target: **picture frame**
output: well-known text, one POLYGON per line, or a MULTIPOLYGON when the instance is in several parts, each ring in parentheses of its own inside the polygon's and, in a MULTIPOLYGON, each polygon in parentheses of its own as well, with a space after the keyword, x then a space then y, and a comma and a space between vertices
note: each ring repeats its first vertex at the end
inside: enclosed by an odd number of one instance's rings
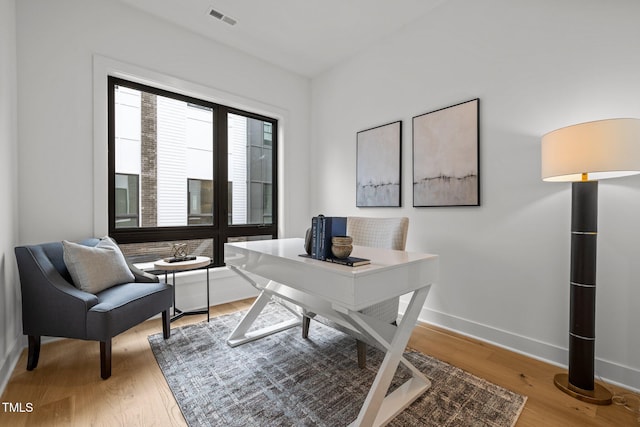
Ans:
POLYGON ((479 98, 471 100, 413 117, 413 207, 464 206, 480 206, 479 119, 479 98))
POLYGON ((402 121, 396 121, 387 124, 357 132, 356 143, 356 207, 401 207, 401 159, 402 121))

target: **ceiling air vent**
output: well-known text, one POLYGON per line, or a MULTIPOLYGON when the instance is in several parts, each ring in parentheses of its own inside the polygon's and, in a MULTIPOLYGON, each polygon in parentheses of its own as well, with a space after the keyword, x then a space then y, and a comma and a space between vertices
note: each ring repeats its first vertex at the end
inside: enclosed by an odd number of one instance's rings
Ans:
POLYGON ((230 25, 233 26, 237 23, 237 20, 216 10, 212 8, 209 12, 209 15, 230 25))
POLYGON ((236 20, 228 16, 224 16, 222 19, 222 21, 230 25, 234 26, 237 22, 236 20))

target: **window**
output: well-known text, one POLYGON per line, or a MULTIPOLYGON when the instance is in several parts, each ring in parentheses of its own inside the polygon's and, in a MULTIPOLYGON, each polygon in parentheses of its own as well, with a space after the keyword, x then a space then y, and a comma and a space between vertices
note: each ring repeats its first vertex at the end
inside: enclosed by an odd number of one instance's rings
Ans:
POLYGON ((208 180, 188 179, 188 224, 192 225, 213 224, 213 180, 208 180))
POLYGON ((228 113, 229 142, 229 158, 228 167, 232 180, 231 200, 230 204, 233 208, 229 223, 237 225, 242 224, 272 224, 272 218, 273 204, 272 188, 273 182, 273 164, 274 158, 272 146, 272 130, 273 124, 259 119, 246 117, 235 113, 228 113))
POLYGON ((172 242, 188 242, 191 254, 211 256, 215 265, 223 265, 223 243, 230 241, 277 237, 277 185, 276 178, 277 120, 226 106, 109 76, 109 233, 122 245, 124 253, 141 261, 147 249, 150 259, 157 259, 164 249, 169 257, 172 242))
POLYGON ((118 228, 138 227, 139 223, 138 209, 139 205, 138 199, 139 191, 138 185, 139 179, 139 175, 123 174, 116 173, 115 178, 115 226, 118 228))

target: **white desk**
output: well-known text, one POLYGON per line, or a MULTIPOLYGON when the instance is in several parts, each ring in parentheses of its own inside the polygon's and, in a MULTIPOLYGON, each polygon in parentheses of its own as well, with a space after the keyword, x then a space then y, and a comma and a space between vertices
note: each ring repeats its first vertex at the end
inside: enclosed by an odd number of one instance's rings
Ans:
POLYGON ((292 308, 293 320, 252 332, 248 330, 269 301, 274 297, 282 298, 310 312, 321 314, 342 326, 366 336, 386 350, 386 355, 357 418, 351 426, 373 426, 384 425, 409 405, 430 387, 430 381, 403 357, 405 348, 431 286, 438 277, 438 256, 434 255, 355 246, 351 256, 371 259, 372 264, 359 267, 349 267, 299 256, 304 250, 304 239, 279 239, 225 244, 225 262, 228 267, 261 291, 253 305, 228 338, 228 345, 236 346, 300 324, 300 314, 292 308), (413 291, 412 298, 398 326, 394 326, 358 312, 369 306, 413 291), (385 396, 399 363, 404 363, 412 372, 413 377, 385 398, 385 396))

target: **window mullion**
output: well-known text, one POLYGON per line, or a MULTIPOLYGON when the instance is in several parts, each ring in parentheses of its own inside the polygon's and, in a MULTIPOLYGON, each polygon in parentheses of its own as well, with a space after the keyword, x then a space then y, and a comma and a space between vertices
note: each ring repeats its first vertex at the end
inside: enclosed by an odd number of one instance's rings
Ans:
POLYGON ((227 139, 228 137, 227 108, 220 106, 216 110, 216 116, 214 134, 215 169, 214 174, 216 183, 215 184, 217 197, 215 197, 215 212, 217 235, 215 239, 216 253, 215 265, 222 265, 224 257, 224 244, 227 239, 228 215, 228 168, 228 144, 227 139))

